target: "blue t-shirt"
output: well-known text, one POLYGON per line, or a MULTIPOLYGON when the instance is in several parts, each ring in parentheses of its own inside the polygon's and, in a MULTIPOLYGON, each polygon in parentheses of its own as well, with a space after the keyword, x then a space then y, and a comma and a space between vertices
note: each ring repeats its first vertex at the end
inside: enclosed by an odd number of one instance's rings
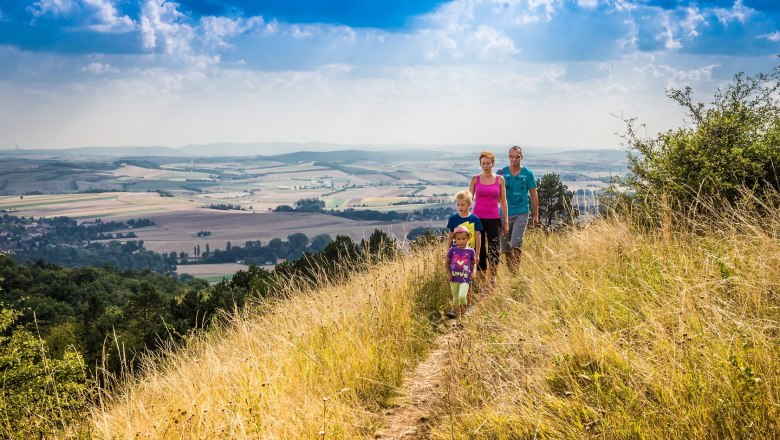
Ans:
POLYGON ((451 274, 450 282, 466 283, 470 282, 474 264, 476 259, 476 255, 474 249, 468 247, 463 249, 456 247, 452 247, 448 250, 447 257, 450 263, 449 267, 451 274))
POLYGON ((508 165, 500 170, 497 174, 502 175, 505 181, 506 194, 508 209, 508 215, 510 216, 529 212, 529 190, 537 187, 533 173, 525 167, 521 167, 521 169, 517 176, 511 175, 508 165))
POLYGON ((457 212, 449 217, 447 225, 447 231, 454 232, 455 227, 462 225, 468 229, 470 233, 470 238, 468 243, 468 247, 475 248, 475 235, 477 231, 482 231, 483 228, 479 218, 473 214, 470 213, 467 217, 462 217, 457 212))

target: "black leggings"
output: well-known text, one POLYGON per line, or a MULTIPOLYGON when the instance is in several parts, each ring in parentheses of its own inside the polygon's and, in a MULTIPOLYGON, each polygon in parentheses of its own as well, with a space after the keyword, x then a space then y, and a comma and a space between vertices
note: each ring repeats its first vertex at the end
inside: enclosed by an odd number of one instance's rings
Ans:
POLYGON ((499 235, 501 232, 501 218, 496 219, 479 219, 482 225, 481 238, 480 260, 478 266, 478 270, 486 271, 488 262, 493 269, 498 267, 500 255, 499 235))

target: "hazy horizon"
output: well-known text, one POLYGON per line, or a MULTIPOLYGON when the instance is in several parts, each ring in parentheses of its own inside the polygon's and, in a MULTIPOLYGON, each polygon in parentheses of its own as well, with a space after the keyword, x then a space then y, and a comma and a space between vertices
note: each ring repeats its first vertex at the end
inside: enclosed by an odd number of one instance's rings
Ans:
POLYGON ((0 150, 93 147, 167 146, 174 149, 193 144, 232 143, 297 143, 322 142, 340 145, 537 145, 549 150, 618 148, 625 124, 618 114, 646 124, 649 136, 685 124, 682 109, 664 95, 669 88, 693 87, 695 97, 707 103, 715 90, 729 82, 737 72, 764 73, 776 66, 780 46, 780 5, 762 0, 401 0, 390 2, 295 0, 258 2, 243 0, 176 1, 136 0, 26 0, 0 4, 0 150))

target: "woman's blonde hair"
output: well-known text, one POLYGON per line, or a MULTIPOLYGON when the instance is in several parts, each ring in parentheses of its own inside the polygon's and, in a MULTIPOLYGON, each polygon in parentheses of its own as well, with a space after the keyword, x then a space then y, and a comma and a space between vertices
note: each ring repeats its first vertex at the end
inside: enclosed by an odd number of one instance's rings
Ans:
POLYGON ((461 200, 466 201, 470 206, 472 202, 472 195, 470 191, 468 190, 462 190, 457 193, 456 192, 455 199, 456 201, 461 200))
POLYGON ((490 159, 492 163, 495 163, 495 156, 492 152, 488 151, 482 151, 482 152, 479 157, 480 163, 482 159, 486 157, 490 159))

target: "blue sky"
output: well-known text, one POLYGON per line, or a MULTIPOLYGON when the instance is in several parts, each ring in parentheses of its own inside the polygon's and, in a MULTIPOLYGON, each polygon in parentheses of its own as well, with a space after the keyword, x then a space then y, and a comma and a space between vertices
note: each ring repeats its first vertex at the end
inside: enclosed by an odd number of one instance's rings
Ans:
POLYGON ((225 0, 0 0, 0 148, 142 145, 179 145, 217 142, 320 141, 347 144, 436 144, 525 145, 555 148, 619 147, 624 124, 615 115, 634 117, 648 125, 649 135, 684 123, 680 109, 665 96, 665 89, 690 85, 704 99, 738 72, 765 72, 776 66, 780 49, 780 2, 769 0, 464 0, 460 1, 408 0, 383 1, 333 0, 239 1, 225 0))

